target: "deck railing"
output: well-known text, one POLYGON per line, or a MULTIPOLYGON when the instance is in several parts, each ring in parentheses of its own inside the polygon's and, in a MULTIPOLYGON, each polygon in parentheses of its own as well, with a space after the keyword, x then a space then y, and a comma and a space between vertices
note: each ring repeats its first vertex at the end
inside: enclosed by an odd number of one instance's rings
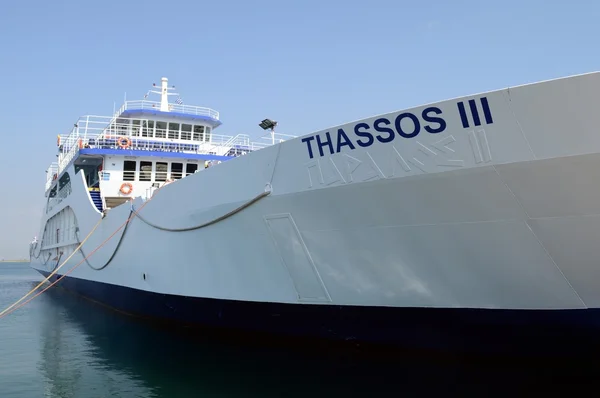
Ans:
MULTIPOLYGON (((139 125, 134 125, 129 121, 138 119, 119 118, 116 120, 106 117, 90 115, 80 118, 69 135, 60 135, 59 174, 66 167, 81 148, 131 149, 206 154, 225 156, 232 149, 249 152, 263 148, 272 144, 272 137, 264 137, 262 142, 251 141, 249 136, 245 134, 239 134, 235 136, 231 136, 209 133, 199 136, 200 140, 187 140, 168 138, 168 131, 159 132, 161 137, 153 137, 139 125), (129 139, 130 144, 127 148, 123 148, 125 141, 124 139, 119 146, 119 140, 123 138, 129 139)), ((275 143, 281 142, 294 136, 282 134, 275 134, 275 143)))
MULTIPOLYGON (((81 139, 81 149, 79 146, 79 141, 75 141, 70 151, 90 148, 111 149, 134 150, 156 151, 163 152, 178 152, 194 154, 209 154, 221 156, 230 156, 226 154, 233 149, 237 149, 248 152, 254 151, 269 146, 269 144, 252 142, 242 137, 235 137, 223 143, 217 142, 203 142, 147 138, 137 137, 124 136, 107 138, 101 137, 95 138, 81 139), (128 140, 121 139, 126 137, 128 140)), ((66 164, 73 158, 69 155, 65 153, 64 157, 66 164)))
POLYGON ((53 181, 57 178, 58 174, 58 163, 55 162, 50 165, 46 172, 46 178, 47 178, 45 186, 45 190, 47 191, 51 186, 53 181))
POLYGON ((62 173, 62 172, 69 164, 73 158, 77 155, 79 148, 79 144, 81 139, 77 137, 73 137, 69 136, 65 145, 69 148, 67 152, 63 152, 59 157, 58 170, 58 174, 62 173))
MULTIPOLYGON (((179 104, 169 104, 168 112, 174 112, 199 116, 206 116, 219 121, 219 113, 211 108, 179 104)), ((160 102, 141 100, 135 101, 126 101, 114 116, 118 116, 127 110, 160 110, 161 105, 160 102)))

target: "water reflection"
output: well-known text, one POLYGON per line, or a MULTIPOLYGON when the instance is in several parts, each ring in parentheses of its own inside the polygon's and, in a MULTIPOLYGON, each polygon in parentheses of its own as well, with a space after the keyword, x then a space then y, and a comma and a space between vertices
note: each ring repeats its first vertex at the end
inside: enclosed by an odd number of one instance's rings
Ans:
MULTIPOLYGON (((48 396, 86 397, 92 392, 94 396, 162 397, 229 396, 326 396, 337 395, 352 396, 381 395, 393 391, 417 395, 480 393, 491 387, 494 392, 537 383, 536 391, 547 387, 556 392, 552 382, 558 373, 562 386, 567 383, 567 369, 577 364, 579 377, 597 371, 597 363, 590 367, 579 362, 504 363, 493 360, 475 363, 454 358, 427 358, 395 356, 383 358, 366 358, 358 355, 320 350, 307 351, 247 346, 240 344, 217 342, 202 336, 197 332, 185 333, 147 324, 112 311, 60 289, 49 289, 41 299, 41 359, 39 367, 46 380, 48 396)), ((578 384, 588 381, 580 378, 578 384)))
MULTIPOLYGON (((369 375, 368 369, 358 369, 352 358, 341 354, 311 353, 262 347, 252 347, 234 343, 226 344, 191 333, 170 330, 131 319, 59 289, 50 289, 45 296, 41 325, 43 335, 41 369, 49 382, 49 390, 60 397, 67 391, 83 392, 93 390, 111 395, 118 391, 140 396, 197 396, 204 392, 235 396, 259 395, 264 396, 305 396, 309 394, 332 392, 355 393, 372 392, 382 386, 364 382, 369 375)), ((385 381, 384 371, 380 369, 377 379, 385 381)))
POLYGON ((92 392, 102 397, 117 391, 122 394, 128 392, 134 396, 155 397, 153 386, 144 380, 139 378, 126 359, 136 353, 120 350, 120 346, 131 332, 117 336, 119 319, 101 311, 96 311, 60 289, 49 289, 40 299, 41 309, 39 318, 40 336, 40 361, 38 368, 44 377, 46 396, 74 397, 87 396, 92 392), (115 331, 110 328, 111 322, 115 327, 115 331))

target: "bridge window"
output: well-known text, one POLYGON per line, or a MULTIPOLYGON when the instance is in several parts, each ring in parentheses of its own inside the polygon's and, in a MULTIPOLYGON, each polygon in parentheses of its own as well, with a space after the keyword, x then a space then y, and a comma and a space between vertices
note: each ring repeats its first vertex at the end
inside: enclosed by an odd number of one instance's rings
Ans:
POLYGON ((157 120, 156 125, 155 138, 166 138, 166 134, 167 124, 166 122, 158 122, 157 120))
POLYGON ((154 121, 143 121, 142 130, 142 137, 153 137, 154 125, 154 121))
POLYGON ((123 180, 126 181, 134 181, 135 179, 136 161, 126 160, 124 161, 123 176, 123 180))
POLYGON ((140 120, 133 120, 132 123, 132 131, 131 135, 135 137, 139 136, 140 132, 140 120))
POLYGON ((188 175, 192 174, 196 172, 198 168, 198 164, 192 163, 187 163, 186 166, 186 175, 188 175))
POLYGON ((182 124, 181 127, 181 139, 184 140, 191 140, 192 130, 192 125, 186 124, 182 124))
POLYGON ((129 133, 128 129, 130 128, 130 120, 126 119, 119 118, 116 122, 116 125, 111 125, 111 134, 126 135, 130 134, 129 133))
POLYGON ((179 124, 177 123, 169 123, 169 129, 168 138, 171 139, 179 139, 179 124))
POLYGON ((140 161, 140 165, 139 172, 140 170, 139 177, 139 181, 151 181, 152 169, 152 162, 148 161, 140 161))
POLYGON ((206 127, 205 141, 208 142, 210 142, 211 138, 211 129, 210 127, 206 127))
POLYGON ((168 164, 169 163, 163 162, 156 162, 155 181, 166 181, 167 176, 168 164))
POLYGON ((176 179, 182 179, 183 165, 182 163, 171 163, 171 178, 176 179))
POLYGON ((204 141, 204 126, 200 125, 194 125, 193 136, 193 140, 196 141, 204 141))

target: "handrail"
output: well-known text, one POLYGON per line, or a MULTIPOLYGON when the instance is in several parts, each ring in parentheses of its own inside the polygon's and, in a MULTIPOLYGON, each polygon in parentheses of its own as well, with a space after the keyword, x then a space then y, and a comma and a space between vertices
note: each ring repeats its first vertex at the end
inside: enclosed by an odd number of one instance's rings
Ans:
POLYGON ((59 156, 59 175, 77 154, 80 149, 120 149, 177 152, 199 154, 209 154, 227 157, 227 153, 233 149, 237 149, 241 151, 250 152, 272 145, 269 143, 250 141, 249 136, 243 134, 239 134, 233 137, 218 135, 213 135, 210 142, 194 140, 188 140, 146 137, 129 133, 117 134, 112 134, 103 133, 81 137, 76 132, 69 135, 64 141, 62 152, 59 156), (128 138, 129 142, 122 147, 119 143, 120 138, 128 138))
MULTIPOLYGON (((199 116, 206 116, 219 121, 219 112, 216 111, 210 108, 190 105, 176 104, 169 104, 169 112, 181 113, 199 116)), ((160 110, 161 105, 160 102, 143 100, 136 100, 134 101, 126 101, 119 109, 114 116, 116 117, 120 115, 125 111, 130 109, 137 110, 139 109, 144 110, 160 110)))
POLYGON ((71 137, 71 139, 68 144, 67 143, 69 150, 65 153, 61 153, 59 157, 58 174, 60 175, 62 172, 68 165, 73 158, 75 158, 79 150, 79 146, 80 146, 82 142, 80 138, 76 137, 71 137), (71 143, 70 141, 75 141, 71 143))
POLYGON ((48 168, 46 172, 47 176, 46 177, 45 191, 46 191, 51 187, 53 182, 58 175, 58 164, 57 162, 53 162, 48 168))
MULTIPOLYGON (((168 138, 169 134, 169 129, 154 129, 146 130, 143 124, 154 120, 150 119, 130 118, 117 118, 104 116, 88 115, 80 118, 69 133, 59 135, 61 145, 70 147, 76 143, 79 138, 86 140, 91 138, 121 136, 131 137, 150 138, 158 140, 175 140, 188 142, 191 140, 183 140, 179 138, 168 138), (158 137, 149 137, 145 135, 154 131, 158 131, 164 136, 158 137), (134 121, 142 124, 133 124, 134 121)), ((202 140, 196 140, 193 142, 209 142, 215 144, 224 144, 231 140, 250 141, 250 137, 246 134, 228 135, 215 134, 211 131, 208 133, 204 131, 202 140)), ((297 137, 296 136, 279 133, 274 133, 276 138, 280 137, 279 141, 297 137)), ((271 134, 269 137, 263 136, 262 139, 271 139, 271 134)), ((178 136, 181 132, 177 131, 178 136)))

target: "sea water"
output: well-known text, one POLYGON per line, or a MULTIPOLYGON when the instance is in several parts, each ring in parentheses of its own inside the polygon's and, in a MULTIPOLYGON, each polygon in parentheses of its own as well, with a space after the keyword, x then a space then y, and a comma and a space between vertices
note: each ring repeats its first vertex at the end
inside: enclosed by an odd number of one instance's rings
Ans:
MULTIPOLYGON (((600 360, 543 361, 535 362, 484 360, 394 354, 388 357, 366 357, 345 352, 274 347, 249 346, 233 341, 214 341, 193 333, 179 333, 168 327, 152 325, 113 311, 53 286, 19 309, 0 318, 0 398, 78 397, 260 397, 441 396, 470 394, 479 396, 502 392, 510 394, 528 389, 537 392, 544 390, 556 392, 559 386, 568 389, 596 383, 600 360)), ((25 263, 0 263, 0 311, 8 307, 37 285, 43 279, 25 263)))

